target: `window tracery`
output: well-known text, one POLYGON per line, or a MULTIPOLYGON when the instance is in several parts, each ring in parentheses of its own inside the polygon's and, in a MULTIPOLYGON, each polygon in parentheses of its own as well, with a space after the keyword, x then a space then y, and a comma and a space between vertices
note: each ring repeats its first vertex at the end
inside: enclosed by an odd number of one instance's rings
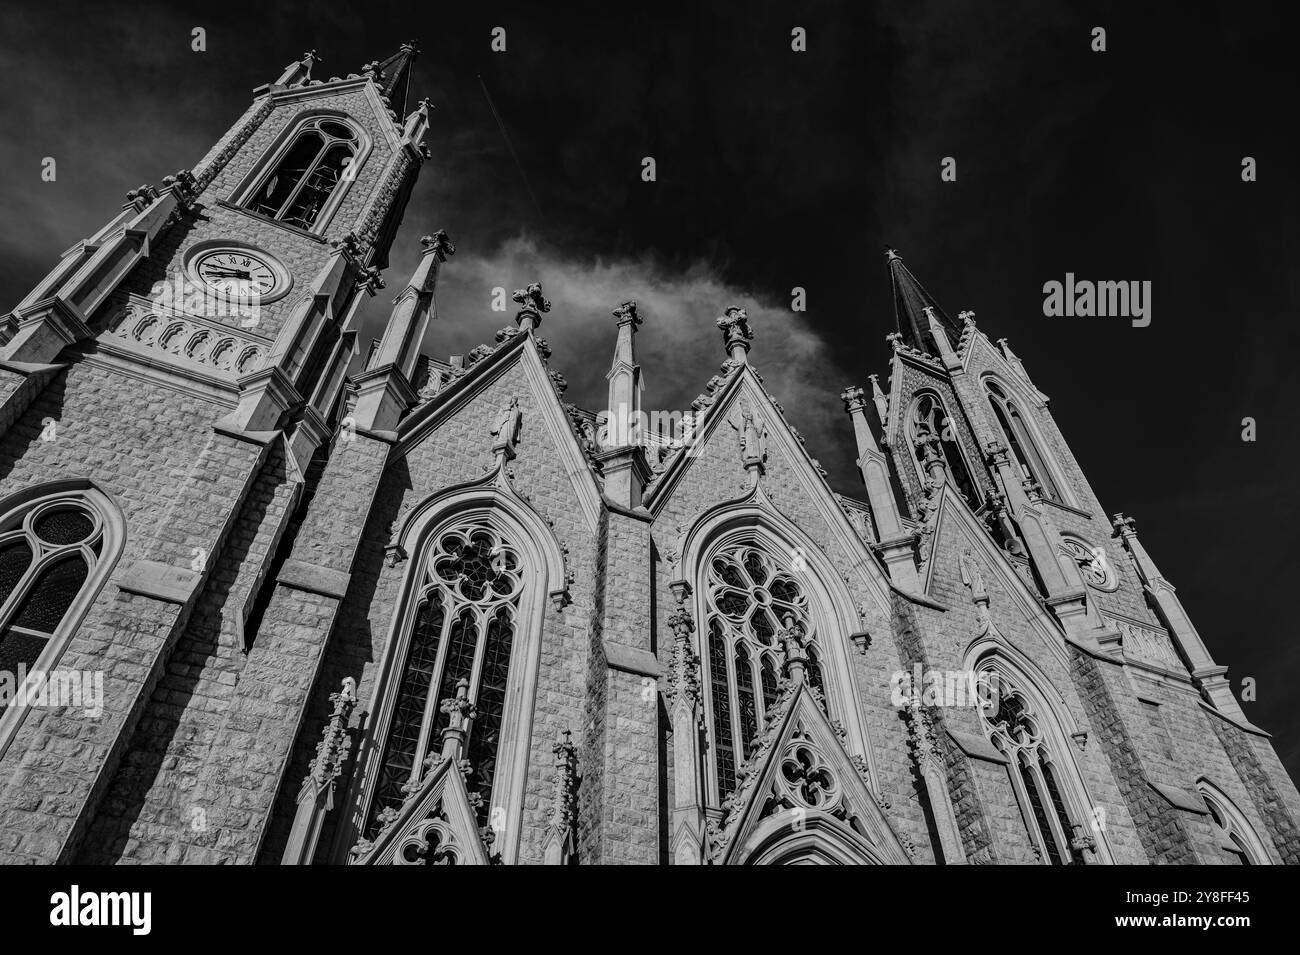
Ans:
POLYGON ((792 571, 754 543, 742 543, 721 550, 710 559, 703 574, 707 615, 706 668, 709 678, 712 742, 712 768, 721 800, 735 790, 737 769, 752 753, 754 745, 766 728, 766 712, 779 696, 783 651, 778 633, 789 623, 801 627, 807 641, 809 682, 820 689, 822 678, 817 659, 815 627, 809 609, 808 597, 792 571))
POLYGON ((1025 693, 1007 681, 1005 675, 986 668, 979 676, 986 686, 997 688, 987 696, 991 702, 981 710, 986 736, 1007 759, 1010 778, 1033 842, 1053 865, 1084 864, 1082 848, 1061 792, 1059 770, 1038 717, 1025 693))
POLYGON ((324 211, 339 190, 340 183, 347 180, 362 151, 362 142, 358 131, 350 124, 329 116, 316 116, 303 121, 270 169, 260 178, 243 203, 251 211, 309 231, 316 229, 324 211))
POLYGON ((1042 488, 1043 496, 1059 503, 1062 499, 1060 491, 1017 405, 997 382, 985 379, 984 384, 988 399, 1008 447, 1023 479, 1035 482, 1042 488))
MULTIPOLYGON (((61 496, 16 508, 0 519, 0 670, 16 673, 20 666, 31 672, 63 628, 75 603, 83 594, 105 552, 105 525, 101 513, 78 496, 61 496)), ((7 701, 0 701, 0 713, 7 705, 7 701)))
POLYGON ((502 730, 511 657, 517 629, 520 597, 524 589, 523 568, 517 551, 495 528, 481 521, 442 531, 427 558, 420 597, 367 818, 367 837, 377 829, 377 818, 385 808, 399 809, 411 785, 418 781, 425 759, 437 753, 450 717, 441 704, 455 697, 457 684, 462 678, 469 682, 469 698, 477 711, 469 727, 465 753, 470 765, 469 789, 481 795, 480 826, 487 822, 502 730))
POLYGON ((979 509, 981 497, 956 438, 952 422, 938 396, 931 393, 922 393, 913 402, 908 419, 908 435, 917 467, 923 482, 929 478, 929 455, 936 453, 940 455, 952 483, 972 509, 979 509))

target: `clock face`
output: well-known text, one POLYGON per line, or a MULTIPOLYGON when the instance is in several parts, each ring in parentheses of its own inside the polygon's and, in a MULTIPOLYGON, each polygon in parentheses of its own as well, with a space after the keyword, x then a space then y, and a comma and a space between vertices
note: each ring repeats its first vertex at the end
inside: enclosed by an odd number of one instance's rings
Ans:
POLYGON ((233 298, 265 298, 276 293, 282 285, 281 271, 272 265, 267 258, 241 248, 219 248, 202 253, 192 263, 193 274, 203 283, 217 293, 233 298))

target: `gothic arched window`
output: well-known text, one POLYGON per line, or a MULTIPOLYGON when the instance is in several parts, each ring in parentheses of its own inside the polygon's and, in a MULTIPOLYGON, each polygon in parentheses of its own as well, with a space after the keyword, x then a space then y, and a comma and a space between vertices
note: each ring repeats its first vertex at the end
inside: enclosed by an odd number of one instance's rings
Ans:
MULTIPOLYGON (((68 492, 27 499, 0 516, 0 671, 48 669, 56 663, 61 648, 97 589, 110 561, 106 559, 120 541, 120 534, 106 524, 107 502, 94 493, 68 492)), ((10 701, 0 700, 0 713, 10 701)))
POLYGON ((806 594, 790 568, 774 559, 769 552, 751 542, 722 548, 707 562, 703 582, 706 610, 706 627, 702 650, 707 678, 712 741, 711 764, 720 802, 735 789, 738 768, 751 753, 757 738, 766 728, 766 711, 778 698, 784 652, 779 633, 791 625, 799 629, 808 651, 808 682, 821 690, 822 677, 815 628, 806 594))
POLYGON ((440 752, 442 735, 450 718, 441 706, 456 696, 459 681, 468 681, 468 697, 478 712, 470 723, 464 756, 470 762, 469 790, 481 794, 480 826, 488 820, 505 707, 509 667, 524 584, 520 559, 515 549, 492 525, 478 521, 444 530, 435 541, 424 568, 418 606, 403 665, 397 673, 398 687, 366 823, 366 836, 374 835, 377 815, 385 808, 401 808, 409 784, 419 782, 425 759, 440 752))
POLYGON ((358 161, 363 148, 361 135, 351 124, 330 116, 316 116, 302 122, 244 199, 243 205, 254 212, 309 231, 316 230, 339 187, 358 161))
POLYGON ((1219 847, 1228 853, 1239 865, 1270 864, 1270 860, 1262 844, 1239 809, 1225 794, 1206 780, 1199 780, 1197 788, 1208 808, 1219 847))
POLYGON ((913 449, 916 464, 923 482, 928 479, 927 456, 931 447, 940 455, 951 481, 972 509, 977 509, 980 504, 980 495, 966 463, 964 455, 957 440, 953 424, 938 396, 927 392, 919 395, 912 405, 907 424, 909 441, 913 449))
POLYGON ((1008 447, 1024 479, 1035 481, 1042 489, 1044 496, 1053 501, 1061 501, 1061 495, 1044 458, 1040 453, 1031 433, 1017 406, 1008 396, 1002 387, 994 381, 986 379, 984 383, 990 404, 1008 447))
POLYGON ((997 670, 983 669, 978 678, 988 690, 988 705, 980 710, 986 735, 1007 760, 1010 780, 1032 841, 1052 865, 1085 864, 1075 831, 1077 825, 1072 819, 1062 796, 1061 769, 1048 742, 1046 730, 1028 697, 997 670))

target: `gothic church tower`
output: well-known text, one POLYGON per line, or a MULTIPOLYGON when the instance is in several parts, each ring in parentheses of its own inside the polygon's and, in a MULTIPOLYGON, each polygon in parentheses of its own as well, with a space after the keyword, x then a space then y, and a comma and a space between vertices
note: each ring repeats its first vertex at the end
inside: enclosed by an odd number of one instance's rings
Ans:
MULTIPOLYGON (((7 861, 253 861, 310 684, 309 659, 337 604, 350 559, 346 543, 330 552, 287 553, 312 495, 325 502, 344 490, 357 501, 332 500, 331 520, 343 524, 366 505, 364 476, 343 490, 323 462, 331 437, 348 411, 345 376, 356 349, 355 315, 365 296, 375 294, 395 231, 426 153, 427 102, 406 111, 414 45, 345 78, 314 79, 315 52, 288 66, 276 82, 258 88, 249 109, 193 169, 131 192, 120 214, 73 248, 0 325, 0 669, 102 672, 103 713, 93 720, 71 708, 9 707, 0 720, 0 808, 7 861)), ((403 389, 403 372, 375 370, 367 391, 403 389)), ((350 420, 348 441, 386 448, 382 434, 350 420)))

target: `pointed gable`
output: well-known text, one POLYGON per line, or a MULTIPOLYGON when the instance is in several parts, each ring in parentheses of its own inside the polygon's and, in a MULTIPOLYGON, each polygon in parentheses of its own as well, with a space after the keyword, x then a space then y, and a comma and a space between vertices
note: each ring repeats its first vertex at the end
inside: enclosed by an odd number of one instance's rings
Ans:
MULTIPOLYGON (((506 376, 511 375, 528 391, 529 420, 524 422, 525 443, 531 427, 541 429, 558 455, 558 464, 568 481, 589 528, 596 528, 602 504, 601 489, 564 406, 531 334, 516 334, 491 349, 462 376, 453 380, 403 419, 398 428, 398 442, 389 460, 390 467, 400 459, 409 456, 438 433, 440 429, 506 376)), ((483 448, 486 455, 490 444, 485 433, 483 448)))
POLYGON ((473 800, 467 790, 459 765, 451 759, 442 759, 426 776, 420 787, 411 795, 374 840, 359 842, 352 865, 490 865, 491 861, 480 837, 473 800))
POLYGON ((769 714, 768 729, 757 743, 754 754, 744 768, 738 788, 726 802, 721 823, 711 831, 710 862, 721 865, 814 862, 825 864, 911 864, 911 858, 868 786, 865 760, 846 751, 841 730, 827 721, 818 690, 799 679, 789 683, 769 714))

